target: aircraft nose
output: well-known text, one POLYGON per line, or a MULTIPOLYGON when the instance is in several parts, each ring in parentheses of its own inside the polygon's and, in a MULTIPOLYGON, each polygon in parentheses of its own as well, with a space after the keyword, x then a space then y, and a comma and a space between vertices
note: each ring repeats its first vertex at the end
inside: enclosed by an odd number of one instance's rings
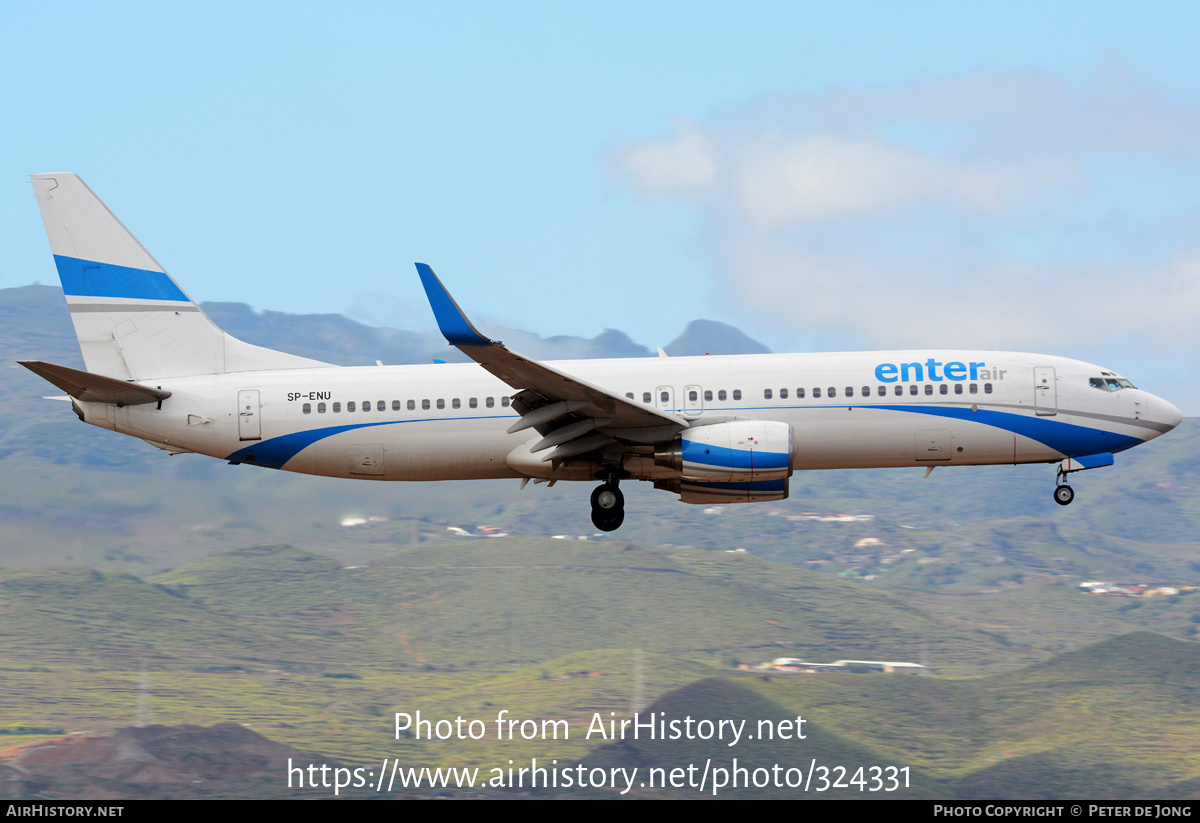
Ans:
POLYGON ((1151 396, 1149 404, 1149 416, 1151 420, 1167 425, 1172 429, 1179 425, 1183 417, 1181 411, 1171 403, 1156 396, 1151 396))

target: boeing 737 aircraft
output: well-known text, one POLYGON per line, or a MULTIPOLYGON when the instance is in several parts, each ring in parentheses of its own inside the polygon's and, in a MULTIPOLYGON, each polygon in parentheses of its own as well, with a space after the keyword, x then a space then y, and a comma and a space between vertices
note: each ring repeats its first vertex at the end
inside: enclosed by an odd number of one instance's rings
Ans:
POLYGON ((36 361, 22 364, 66 392, 81 421, 140 438, 171 453, 199 453, 243 464, 328 476, 379 480, 520 479, 602 481, 591 494, 592 521, 599 530, 614 531, 625 519, 620 480, 645 480, 689 503, 707 504, 782 500, 794 470, 999 464, 1059 463, 1053 499, 1066 506, 1075 495, 1064 479, 1071 472, 1111 465, 1115 454, 1161 435, 1181 423, 1180 410, 1109 369, 1061 357, 1007 352, 934 350, 593 360, 541 363, 520 355, 477 331, 427 264, 416 266, 441 332, 475 363, 361 367, 341 367, 243 343, 218 328, 75 174, 35 174, 31 178, 87 371, 36 361))

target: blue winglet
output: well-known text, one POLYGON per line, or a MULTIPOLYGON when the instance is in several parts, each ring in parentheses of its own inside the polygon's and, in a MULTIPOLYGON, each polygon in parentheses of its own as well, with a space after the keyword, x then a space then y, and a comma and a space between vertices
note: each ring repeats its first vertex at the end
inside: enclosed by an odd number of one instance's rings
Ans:
POLYGON ((456 346, 488 346, 493 342, 478 332, 465 315, 429 266, 423 263, 415 264, 440 330, 449 343, 456 346))

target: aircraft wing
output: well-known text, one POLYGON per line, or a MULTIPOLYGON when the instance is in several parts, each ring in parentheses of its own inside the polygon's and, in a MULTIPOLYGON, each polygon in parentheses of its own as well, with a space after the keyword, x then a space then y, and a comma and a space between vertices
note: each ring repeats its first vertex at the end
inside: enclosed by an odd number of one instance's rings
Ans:
POLYGON ((471 323, 428 265, 416 263, 418 271, 440 329, 447 341, 517 391, 512 405, 523 417, 508 430, 514 432, 533 427, 545 437, 530 450, 536 452, 554 448, 541 459, 547 461, 557 461, 595 449, 615 440, 642 442, 665 439, 689 425, 685 419, 648 405, 639 403, 510 350, 500 342, 485 337, 471 323))

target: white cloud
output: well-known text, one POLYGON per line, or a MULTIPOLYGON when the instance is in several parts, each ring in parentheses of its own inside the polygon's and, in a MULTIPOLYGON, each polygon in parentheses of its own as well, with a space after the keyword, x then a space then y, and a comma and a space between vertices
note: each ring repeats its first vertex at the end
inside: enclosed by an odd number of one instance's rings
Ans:
POLYGON ((678 121, 667 134, 623 145, 613 155, 612 170, 643 196, 684 203, 703 215, 703 243, 735 313, 774 325, 779 340, 789 327, 805 329, 807 338, 863 345, 1062 349, 1062 342, 1129 340, 1132 348, 1200 341, 1200 235, 1178 229, 1197 222, 1200 182, 1200 107, 1166 103, 1113 66, 1105 66, 1091 84, 1078 88, 1036 72, 978 72, 890 87, 760 99, 702 122, 678 121), (1130 169, 1154 168, 1155 179, 1131 180, 1130 169))
POLYGON ((676 133, 665 139, 643 141, 625 147, 615 159, 615 163, 628 181, 644 194, 655 196, 686 195, 705 191, 714 183, 719 168, 709 141, 694 123, 681 120, 676 125, 676 133))
POLYGON ((914 205, 947 207, 975 211, 995 211, 1021 202, 1043 187, 1054 185, 1079 185, 1079 176, 1062 163, 1040 162, 1018 165, 1007 162, 958 162, 874 137, 845 137, 825 134, 753 145, 740 151, 744 155, 728 169, 730 187, 743 213, 760 230, 904 210, 914 205))

